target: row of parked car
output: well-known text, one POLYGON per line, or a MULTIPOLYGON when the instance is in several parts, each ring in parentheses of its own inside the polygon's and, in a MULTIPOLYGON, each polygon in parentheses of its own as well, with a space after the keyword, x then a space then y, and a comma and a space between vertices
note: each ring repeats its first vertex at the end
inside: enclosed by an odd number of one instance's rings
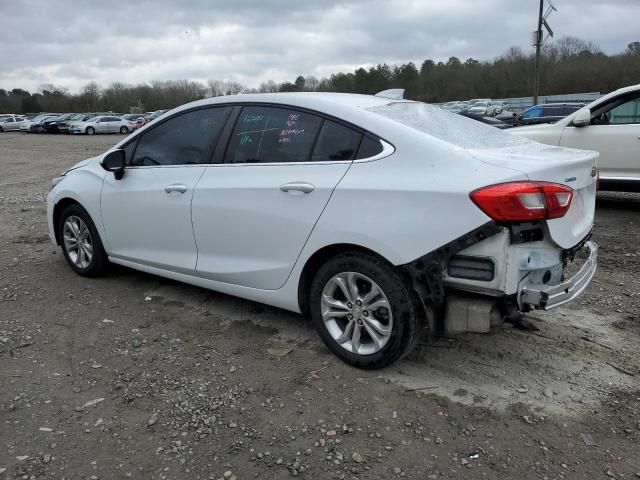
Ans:
POLYGON ((501 101, 494 101, 490 99, 474 99, 469 101, 457 102, 448 102, 437 106, 447 111, 463 115, 491 125, 498 128, 503 129, 526 125, 553 123, 571 114, 585 106, 585 103, 572 102, 568 103, 548 103, 532 106, 519 113, 510 111, 509 105, 501 101))
POLYGON ((143 126, 166 112, 168 110, 158 110, 142 114, 118 114, 111 112, 72 113, 42 113, 30 115, 16 115, 12 114, 0 115, 0 132, 17 131, 29 133, 62 133, 83 134, 114 133, 127 134, 143 126))

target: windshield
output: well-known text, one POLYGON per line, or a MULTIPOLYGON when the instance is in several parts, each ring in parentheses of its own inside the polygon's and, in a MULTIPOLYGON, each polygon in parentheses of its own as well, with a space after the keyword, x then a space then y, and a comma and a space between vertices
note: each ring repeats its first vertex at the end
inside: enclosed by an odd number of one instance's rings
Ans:
POLYGON ((365 108, 369 111, 390 119, 453 145, 468 149, 509 147, 527 144, 531 141, 522 137, 506 133, 496 128, 462 116, 451 113, 434 106, 418 102, 394 102, 387 105, 365 108))

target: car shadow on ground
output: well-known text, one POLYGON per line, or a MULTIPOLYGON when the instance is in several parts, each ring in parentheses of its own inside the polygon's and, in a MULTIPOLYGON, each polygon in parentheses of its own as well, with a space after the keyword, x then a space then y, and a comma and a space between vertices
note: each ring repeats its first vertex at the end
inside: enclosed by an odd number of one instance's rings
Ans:
POLYGON ((596 207, 598 208, 622 210, 636 211, 640 211, 640 193, 614 192, 598 192, 596 199, 596 207))

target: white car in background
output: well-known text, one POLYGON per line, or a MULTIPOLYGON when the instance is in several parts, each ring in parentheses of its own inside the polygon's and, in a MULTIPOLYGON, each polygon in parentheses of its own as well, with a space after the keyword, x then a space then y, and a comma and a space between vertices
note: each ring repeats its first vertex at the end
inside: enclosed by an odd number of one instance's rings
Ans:
POLYGON ((61 114, 55 113, 46 113, 44 114, 40 114, 30 119, 23 120, 20 124, 19 128, 21 132, 25 132, 29 133, 34 131, 38 129, 44 131, 42 125, 44 121, 54 118, 61 114))
POLYGON ((510 133, 552 145, 575 148, 594 150, 599 152, 598 169, 600 177, 600 188, 604 190, 625 191, 640 191, 640 84, 614 91, 598 99, 555 123, 520 127, 508 130, 510 133))
POLYGON ((597 246, 588 239, 594 223, 596 180, 593 174, 597 153, 544 146, 424 103, 402 100, 396 91, 375 96, 328 93, 251 94, 211 98, 181 106, 132 134, 106 153, 83 161, 54 179, 47 201, 48 225, 52 241, 61 246, 70 268, 84 277, 102 275, 110 262, 309 315, 324 342, 339 358, 359 368, 378 368, 394 362, 411 350, 426 327, 433 334, 467 331, 486 332, 505 317, 516 319, 531 308, 549 309, 570 301, 585 289, 596 270, 597 246), (564 267, 578 255, 585 255, 585 262, 567 279, 564 267))
POLYGON ((120 117, 109 115, 103 116, 94 116, 85 121, 80 122, 70 125, 69 130, 70 133, 85 134, 92 135, 102 133, 116 133, 127 134, 136 129, 135 124, 129 121, 121 119, 120 117))
POLYGON ((469 113, 478 115, 482 115, 491 116, 495 114, 495 108, 490 100, 480 100, 482 101, 477 101, 472 104, 467 111, 469 113))
POLYGON ((507 103, 498 101, 493 103, 493 116, 498 115, 503 112, 503 111, 506 107, 506 104, 507 103))
POLYGON ((11 115, 9 116, 4 116, 0 117, 0 132, 19 131, 21 125, 24 120, 24 118, 20 116, 11 115))

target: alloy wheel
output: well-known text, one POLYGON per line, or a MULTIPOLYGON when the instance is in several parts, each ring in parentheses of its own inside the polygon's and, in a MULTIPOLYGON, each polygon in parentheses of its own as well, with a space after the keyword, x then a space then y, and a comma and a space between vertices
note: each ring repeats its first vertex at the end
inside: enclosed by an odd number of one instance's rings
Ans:
POLYGON ((357 355, 371 355, 380 351, 389 341, 393 328, 393 318, 390 303, 381 288, 371 278, 356 272, 344 272, 336 275, 327 282, 322 292, 321 307, 322 318, 329 334, 344 349, 357 355))
POLYGON ((65 249, 70 260, 79 268, 86 268, 90 265, 93 255, 93 246, 90 232, 84 221, 79 217, 72 215, 65 220, 63 227, 63 237, 65 249))

